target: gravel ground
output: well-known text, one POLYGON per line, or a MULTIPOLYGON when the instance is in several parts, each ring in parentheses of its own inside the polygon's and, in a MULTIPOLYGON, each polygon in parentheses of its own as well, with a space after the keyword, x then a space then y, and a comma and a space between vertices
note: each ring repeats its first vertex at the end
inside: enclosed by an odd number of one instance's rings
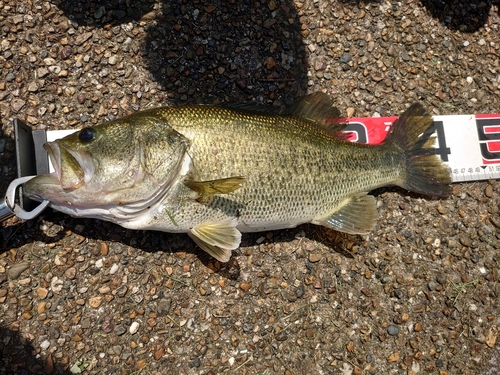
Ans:
MULTIPOLYGON (((96 220, 77 220, 52 211, 28 222, 11 218, 1 226, 0 287, 0 374, 133 374, 499 374, 497 337, 500 329, 499 280, 500 244, 499 181, 455 184, 451 198, 439 200, 408 193, 400 189, 376 190, 380 219, 370 236, 348 236, 310 225, 289 230, 245 235, 242 246, 228 264, 219 264, 197 249, 187 236, 128 230, 96 220)), ((337 98, 339 108, 359 116, 399 114, 410 104, 420 100, 432 114, 494 113, 499 112, 500 74, 499 57, 500 41, 498 5, 487 1, 331 1, 323 0, 209 1, 53 0, 0 0, 0 55, 1 171, 0 192, 16 177, 12 120, 19 117, 38 129, 67 129, 91 125, 139 110, 167 104, 235 102, 284 107, 308 92, 323 91, 337 98)))

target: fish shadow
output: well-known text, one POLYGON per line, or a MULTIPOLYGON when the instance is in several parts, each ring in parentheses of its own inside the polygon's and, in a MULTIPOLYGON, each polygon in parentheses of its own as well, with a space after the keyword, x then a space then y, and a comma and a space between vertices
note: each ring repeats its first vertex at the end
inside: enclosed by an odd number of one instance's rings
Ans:
MULTIPOLYGON (((173 254, 180 253, 187 253, 194 254, 206 266, 222 276, 232 280, 238 280, 240 272, 237 257, 245 254, 246 250, 258 245, 271 245, 279 243, 294 247, 302 252, 301 256, 306 257, 309 250, 304 250, 301 246, 301 239, 305 238, 320 243, 343 257, 353 259, 366 240, 363 236, 343 233, 321 226, 310 224, 304 224, 294 228, 266 232, 243 233, 241 245, 234 253, 230 261, 226 263, 219 262, 203 251, 185 234, 180 234, 143 230, 130 230, 113 223, 94 219, 86 219, 74 218, 56 211, 48 209, 37 218, 1 228, 0 235, 2 245, 0 252, 4 252, 13 247, 19 248, 29 243, 40 241, 48 244, 63 240, 74 233, 80 236, 104 242, 115 242, 151 253, 160 251, 173 254), (46 234, 41 230, 42 226, 49 229, 46 234), (50 230, 53 225, 55 230, 50 230)), ((433 197, 411 192, 398 187, 383 187, 369 192, 376 197, 388 192, 394 192, 413 199, 438 200, 447 198, 433 197)), ((67 245, 72 246, 73 242, 69 241, 67 245)))
POLYGON ((79 246, 77 238, 87 238, 97 241, 110 243, 114 242, 150 253, 159 251, 172 254, 190 253, 195 255, 204 265, 220 275, 232 280, 238 279, 239 275, 238 256, 244 255, 254 247, 260 245, 264 246, 264 250, 262 248, 257 251, 266 251, 265 246, 280 243, 302 251, 302 256, 307 258, 307 250, 302 249, 302 240, 307 239, 315 241, 328 247, 337 253, 348 258, 353 258, 351 251, 352 247, 363 242, 362 236, 345 234, 320 226, 308 224, 301 225, 295 228, 266 232, 243 233, 241 245, 238 249, 234 251, 231 260, 226 263, 219 262, 202 250, 185 234, 179 234, 154 231, 126 229, 116 224, 95 219, 74 218, 48 208, 44 213, 37 218, 27 221, 23 221, 1 228, 0 235, 3 245, 0 252, 5 252, 12 248, 21 248, 27 244, 37 242, 48 244, 61 241, 66 246, 79 246), (80 237, 71 238, 75 234, 80 237))

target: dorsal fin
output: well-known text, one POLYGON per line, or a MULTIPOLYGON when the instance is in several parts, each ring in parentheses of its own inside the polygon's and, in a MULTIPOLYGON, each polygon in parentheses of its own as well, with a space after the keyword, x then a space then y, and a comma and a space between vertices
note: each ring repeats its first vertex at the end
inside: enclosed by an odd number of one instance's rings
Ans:
POLYGON ((347 138, 342 132, 347 124, 340 121, 341 115, 339 109, 334 106, 333 98, 326 94, 321 92, 317 92, 306 96, 301 99, 284 113, 289 115, 299 117, 311 121, 313 124, 326 131, 337 138, 347 140, 347 138))
POLYGON ((333 105, 334 101, 329 95, 321 92, 317 92, 312 94, 307 95, 283 111, 273 107, 256 106, 255 104, 239 104, 227 103, 219 104, 218 107, 234 110, 250 112, 254 114, 269 115, 281 115, 297 117, 306 120, 315 126, 335 137, 344 140, 348 140, 348 135, 344 134, 343 131, 347 125, 343 120, 340 110, 333 105))

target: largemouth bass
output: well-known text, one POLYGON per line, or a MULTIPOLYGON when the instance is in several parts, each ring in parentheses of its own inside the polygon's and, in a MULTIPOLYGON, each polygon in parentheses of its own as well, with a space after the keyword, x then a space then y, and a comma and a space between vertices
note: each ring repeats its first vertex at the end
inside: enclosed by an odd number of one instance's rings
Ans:
POLYGON ((45 145, 55 169, 54 174, 37 176, 25 185, 24 192, 28 197, 38 200, 49 200, 51 207, 75 217, 95 218, 114 222, 126 228, 188 233, 199 246, 221 262, 229 261, 232 250, 239 247, 242 233, 290 228, 306 222, 353 234, 368 234, 373 227, 377 218, 375 198, 368 191, 387 185, 397 185, 414 192, 438 196, 450 195, 450 170, 428 149, 432 144, 421 135, 431 126, 432 118, 419 104, 412 105, 394 124, 384 143, 376 146, 353 143, 342 138, 339 126, 330 129, 328 120, 340 116, 326 94, 314 94, 306 97, 287 113, 275 114, 235 108, 200 105, 150 109, 93 127, 84 128, 73 134, 45 145))

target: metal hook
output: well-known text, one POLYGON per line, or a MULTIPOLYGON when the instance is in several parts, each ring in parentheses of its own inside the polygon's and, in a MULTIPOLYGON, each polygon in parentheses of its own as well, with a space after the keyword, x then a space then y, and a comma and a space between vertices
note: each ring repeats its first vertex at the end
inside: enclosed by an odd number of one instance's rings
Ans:
POLYGON ((9 186, 5 195, 3 202, 0 202, 0 221, 5 220, 14 215, 22 219, 27 220, 32 219, 37 216, 49 205, 50 201, 44 200, 34 209, 30 211, 25 211, 22 207, 15 203, 16 193, 17 188, 21 185, 25 183, 36 176, 26 176, 24 177, 18 178, 12 181, 9 186))

